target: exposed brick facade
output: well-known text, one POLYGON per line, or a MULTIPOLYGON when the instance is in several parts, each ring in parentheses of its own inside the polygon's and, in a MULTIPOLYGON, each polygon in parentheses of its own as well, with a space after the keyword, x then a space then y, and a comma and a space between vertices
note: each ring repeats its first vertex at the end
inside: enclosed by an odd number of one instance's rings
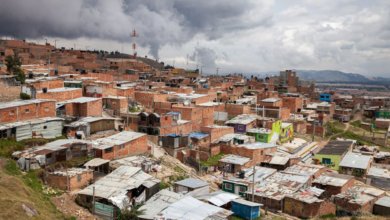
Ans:
POLYGON ((26 101, 18 101, 19 104, 15 106, 6 108, 0 108, 0 123, 8 123, 12 122, 28 120, 33 119, 45 117, 56 117, 56 106, 54 100, 28 100, 26 101))

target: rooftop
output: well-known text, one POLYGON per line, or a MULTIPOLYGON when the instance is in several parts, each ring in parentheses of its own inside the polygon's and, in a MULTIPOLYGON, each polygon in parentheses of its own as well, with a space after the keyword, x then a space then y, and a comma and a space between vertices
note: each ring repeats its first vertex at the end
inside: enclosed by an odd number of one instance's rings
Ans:
POLYGON ((200 201, 190 196, 186 196, 181 199, 170 205, 160 213, 162 218, 169 219, 192 219, 196 220, 211 219, 225 219, 232 214, 232 212, 206 203, 200 201))
POLYGON ((268 143, 257 142, 253 143, 250 143, 246 144, 238 145, 238 147, 243 147, 249 149, 263 149, 276 147, 278 146, 274 143, 268 143))
POLYGON ((179 185, 194 189, 204 187, 209 185, 208 183, 199 179, 192 178, 188 178, 174 183, 177 185, 179 185))
POLYGON ((55 102, 55 100, 41 99, 31 99, 29 100, 19 100, 8 102, 0 102, 0 109, 12 108, 13 107, 21 106, 33 104, 37 104, 45 102, 50 102, 48 101, 55 102))
POLYGON ((335 173, 323 173, 323 174, 318 177, 319 178, 314 179, 313 183, 317 183, 323 185, 327 185, 339 187, 343 186, 349 181, 355 178, 352 176, 335 173))
POLYGON ((283 172, 287 173, 291 173, 305 175, 312 176, 321 170, 325 168, 324 166, 311 164, 307 164, 299 163, 300 164, 296 164, 285 169, 283 172))
POLYGON ((375 202, 375 205, 377 205, 390 208, 390 198, 389 196, 385 196, 379 199, 375 202))
POLYGON ((282 100, 279 98, 267 98, 260 101, 264 102, 272 103, 282 100))
POLYGON ((101 99, 100 98, 88 97, 79 97, 79 98, 68 100, 67 100, 63 102, 59 102, 56 104, 60 104, 75 103, 84 103, 96 101, 101 99))
POLYGON ((130 131, 123 131, 121 132, 108 137, 98 139, 94 141, 93 142, 94 146, 92 146, 96 149, 106 149, 115 146, 124 144, 139 138, 146 135, 145 133, 142 133, 130 131))
POLYGON ((353 143, 353 141, 331 141, 321 149, 318 153, 318 154, 327 155, 342 155, 348 151, 350 151, 349 150, 353 143))
POLYGON ((121 209, 124 208, 124 203, 127 196, 128 191, 137 188, 142 185, 148 189, 161 181, 142 171, 141 168, 126 166, 121 166, 109 174, 103 177, 91 185, 78 192, 78 194, 93 196, 94 189, 95 187, 95 196, 99 198, 103 198, 108 200, 121 209))
POLYGON ((371 156, 359 154, 358 153, 348 152, 341 161, 339 165, 340 167, 344 167, 361 169, 367 170, 370 165, 371 161, 371 156))
POLYGON ((250 133, 256 133, 265 134, 269 134, 273 131, 272 130, 265 128, 251 128, 253 129, 248 129, 247 132, 250 133))
POLYGON ((154 219, 158 213, 159 213, 166 208, 171 204, 177 201, 183 197, 183 195, 181 194, 176 193, 167 189, 163 189, 155 194, 150 199, 146 201, 144 205, 139 208, 139 210, 143 210, 143 215, 142 213, 139 217, 143 219, 154 219))
POLYGON ((230 154, 223 157, 223 158, 218 161, 221 162, 230 164, 243 165, 249 162, 250 160, 250 158, 240 156, 232 154, 230 154))
POLYGON ((241 124, 245 125, 250 123, 254 121, 258 118, 256 115, 244 114, 240 115, 239 115, 230 120, 226 121, 225 124, 241 124))
MULTIPOLYGON (((48 89, 47 92, 53 92, 51 93, 61 92, 70 91, 83 90, 80 88, 74 88, 66 87, 62 87, 60 88, 48 89)), ((39 93, 43 93, 43 91, 41 90, 39 91, 37 92, 39 93)))

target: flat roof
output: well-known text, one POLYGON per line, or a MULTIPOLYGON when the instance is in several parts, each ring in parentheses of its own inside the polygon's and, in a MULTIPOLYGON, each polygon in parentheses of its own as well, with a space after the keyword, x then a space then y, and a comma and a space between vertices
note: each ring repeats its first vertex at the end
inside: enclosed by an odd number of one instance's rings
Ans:
POLYGON ((317 183, 323 185, 327 185, 340 187, 344 185, 350 180, 354 178, 353 176, 346 175, 335 173, 323 173, 323 174, 318 177, 319 178, 314 179, 313 183, 317 183))
POLYGON ((260 101, 264 102, 272 103, 282 100, 279 98, 267 98, 260 101))
POLYGON ((219 160, 219 162, 228 163, 230 164, 243 165, 250 161, 250 158, 240 156, 232 154, 230 154, 223 157, 223 158, 219 160))
POLYGON ((340 167, 344 167, 362 169, 368 169, 369 165, 370 167, 371 160, 371 156, 359 154, 358 153, 348 152, 341 161, 339 165, 340 167))
POLYGON ((188 178, 174 183, 177 185, 179 185, 194 189, 204 187, 209 185, 208 183, 202 180, 193 178, 188 178))
POLYGON ((243 115, 239 115, 230 120, 226 121, 225 124, 241 124, 245 125, 250 123, 254 121, 258 118, 257 115, 245 114, 241 114, 243 115))
POLYGON ((353 143, 353 141, 331 141, 321 149, 317 154, 328 155, 342 155, 350 149, 350 147, 353 143))
POLYGON ((45 99, 32 99, 28 100, 19 100, 8 102, 0 102, 0 109, 4 109, 9 108, 20 106, 33 104, 37 104, 45 102, 55 102, 55 100, 45 99))
POLYGON ((96 139, 98 140, 93 141, 93 148, 97 149, 101 149, 101 150, 109 148, 114 146, 121 145, 139 138, 146 135, 145 133, 142 133, 130 131, 123 131, 121 132, 108 137, 102 138, 96 139))
POLYGON ((389 196, 385 196, 381 198, 376 201, 375 204, 376 205, 382 206, 390 208, 390 198, 389 196))
MULTIPOLYGON (((76 88, 66 87, 62 87, 60 88, 49 89, 47 90, 48 94, 50 92, 54 93, 59 92, 72 91, 79 90, 83 90, 80 88, 76 88)), ((43 91, 41 90, 39 90, 38 93, 43 93, 43 91)))
POLYGON ((102 98, 86 97, 79 97, 79 98, 67 100, 63 102, 58 102, 58 104, 76 103, 85 103, 99 100, 102 98))
POLYGON ((263 149, 276 147, 278 146, 274 143, 268 143, 257 142, 253 143, 249 143, 240 145, 237 146, 239 147, 243 147, 249 149, 263 149))

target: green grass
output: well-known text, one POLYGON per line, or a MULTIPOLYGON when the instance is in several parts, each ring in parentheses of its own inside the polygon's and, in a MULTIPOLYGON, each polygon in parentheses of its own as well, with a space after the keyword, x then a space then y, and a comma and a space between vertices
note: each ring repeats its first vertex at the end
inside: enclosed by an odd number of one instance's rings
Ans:
POLYGON ((20 151, 25 149, 26 148, 36 146, 40 146, 53 141, 60 139, 64 139, 67 137, 61 136, 60 137, 52 139, 36 138, 28 139, 20 141, 19 142, 15 140, 11 139, 0 139, 0 157, 7 157, 7 158, 11 157, 12 153, 16 151, 20 151))
POLYGON ((350 123, 352 126, 358 127, 361 127, 361 121, 359 120, 357 120, 350 123))
POLYGON ((209 157, 207 161, 201 161, 201 165, 206 167, 213 166, 217 166, 219 161, 219 160, 225 155, 221 153, 214 156, 210 157, 209 157))
POLYGON ((345 129, 345 125, 343 123, 336 121, 330 121, 332 122, 328 122, 325 127, 326 127, 326 136, 328 136, 328 137, 333 135, 338 134, 343 132, 343 129, 345 129))
POLYGON ((49 196, 43 193, 43 184, 39 177, 41 171, 39 170, 27 172, 25 173, 20 171, 15 161, 8 159, 0 159, 2 166, 0 170, 0 193, 2 197, 0 200, 0 219, 66 219, 64 215, 56 209, 55 205, 51 201, 49 196), (29 218, 21 207, 25 205, 36 210, 39 214, 33 218, 29 218))

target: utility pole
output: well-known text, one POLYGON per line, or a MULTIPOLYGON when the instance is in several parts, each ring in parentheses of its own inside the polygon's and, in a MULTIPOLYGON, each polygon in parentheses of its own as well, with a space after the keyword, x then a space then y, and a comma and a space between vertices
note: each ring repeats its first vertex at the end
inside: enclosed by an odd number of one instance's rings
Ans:
POLYGON ((255 169, 256 165, 256 163, 253 167, 253 171, 252 182, 252 202, 254 202, 254 198, 255 186, 255 177, 256 167, 255 169))
POLYGON ((95 215, 95 186, 93 186, 93 199, 92 197, 93 201, 92 202, 93 206, 92 211, 93 215, 95 215))
POLYGON ((312 132, 312 142, 314 142, 315 132, 315 120, 313 120, 312 127, 313 131, 312 132))

